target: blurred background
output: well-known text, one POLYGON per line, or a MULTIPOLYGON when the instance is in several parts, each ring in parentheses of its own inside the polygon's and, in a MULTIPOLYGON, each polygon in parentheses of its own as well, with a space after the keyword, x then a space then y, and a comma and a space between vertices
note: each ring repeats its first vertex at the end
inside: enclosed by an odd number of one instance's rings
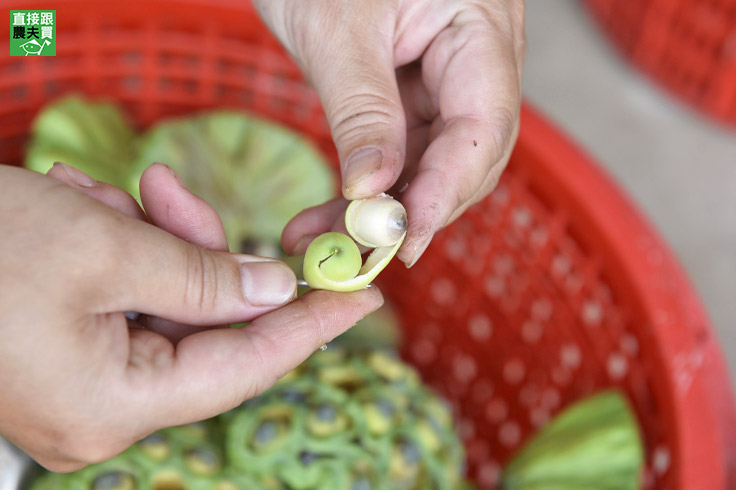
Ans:
POLYGON ((591 16, 581 1, 527 0, 527 23, 528 51, 523 89, 526 99, 556 123, 613 176, 665 238, 692 280, 717 330, 730 367, 732 385, 736 387, 736 127, 718 123, 677 99, 635 68, 615 47, 591 16))

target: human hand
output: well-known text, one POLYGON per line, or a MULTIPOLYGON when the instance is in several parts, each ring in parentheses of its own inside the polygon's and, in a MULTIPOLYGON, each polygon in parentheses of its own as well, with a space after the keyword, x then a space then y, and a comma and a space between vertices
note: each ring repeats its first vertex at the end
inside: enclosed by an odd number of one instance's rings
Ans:
MULTIPOLYGON (((348 199, 371 197, 387 190, 403 202, 409 217, 408 235, 397 257, 411 267, 429 245, 434 234, 462 214, 469 206, 485 197, 495 186, 507 161, 518 133, 521 92, 521 72, 525 49, 523 0, 347 0, 326 2, 318 0, 255 0, 262 17, 298 63, 320 96, 341 161, 343 195, 348 199)), ((296 217, 285 229, 282 243, 287 253, 303 254, 310 239, 331 228, 336 209, 346 207, 334 202, 296 217)))
POLYGON ((380 305, 382 298, 376 287, 349 294, 313 290, 295 301, 295 278, 287 266, 277 261, 228 253, 223 229, 215 210, 187 191, 166 165, 151 166, 141 178, 142 210, 131 196, 112 186, 94 180, 72 168, 56 164, 47 176, 0 164, 0 387, 0 432, 49 469, 65 472, 108 459, 154 430, 212 417, 265 390, 320 347, 380 305), (253 320, 243 329, 216 328, 212 325, 253 320), (137 321, 126 320, 125 310, 146 313, 137 321))

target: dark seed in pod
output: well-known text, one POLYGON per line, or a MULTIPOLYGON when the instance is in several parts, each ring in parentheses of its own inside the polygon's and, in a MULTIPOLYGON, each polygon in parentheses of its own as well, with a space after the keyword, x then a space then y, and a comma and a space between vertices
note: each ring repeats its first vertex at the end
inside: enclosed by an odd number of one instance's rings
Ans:
POLYGON ((325 422, 329 422, 334 421, 337 416, 337 411, 333 406, 327 405, 323 405, 318 407, 316 412, 317 418, 321 421, 325 422))
POLYGON ((188 451, 186 456, 203 464, 209 466, 215 466, 218 462, 218 458, 214 451, 207 449, 203 449, 195 448, 188 451))
POLYGON ((360 479, 355 481, 352 485, 350 490, 372 490, 372 486, 370 482, 367 478, 362 478, 360 479))
POLYGON ((417 464, 421 458, 421 454, 419 450, 416 445, 410 442, 403 442, 401 445, 401 451, 405 460, 409 464, 417 464))
POLYGON ((316 453, 308 451, 304 451, 300 453, 300 460, 303 465, 307 466, 311 464, 320 458, 320 455, 316 453))
POLYGON ((261 444, 265 444, 270 442, 277 437, 277 427, 275 422, 271 421, 265 421, 260 425, 256 431, 255 436, 257 442, 261 444))
POLYGON ((305 397, 304 393, 294 390, 288 390, 281 393, 282 400, 292 403, 300 403, 304 401, 305 397))
POLYGON ((392 417, 395 412, 395 408, 393 404, 388 400, 384 399, 380 399, 375 402, 376 407, 381 414, 387 417, 392 417))
POLYGON ((133 478, 130 474, 117 471, 110 471, 95 478, 92 484, 92 490, 122 490, 135 489, 136 487, 133 478))
POLYGON ((167 444, 167 439, 163 434, 159 433, 154 433, 150 435, 139 441, 139 444, 144 445, 150 445, 167 444))

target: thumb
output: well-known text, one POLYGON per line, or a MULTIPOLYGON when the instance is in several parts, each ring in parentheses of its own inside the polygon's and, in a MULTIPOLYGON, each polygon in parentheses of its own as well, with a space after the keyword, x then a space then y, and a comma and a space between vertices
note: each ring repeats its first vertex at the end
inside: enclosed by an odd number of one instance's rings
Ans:
POLYGON ((296 296, 296 279, 292 270, 285 264, 276 260, 261 257, 209 250, 191 244, 147 223, 131 220, 127 224, 126 237, 118 253, 118 273, 114 285, 115 309, 119 311, 134 311, 192 325, 209 325, 247 321, 290 302, 296 296))
POLYGON ((334 2, 294 2, 290 6, 294 11, 282 21, 275 31, 295 57, 316 90, 324 108, 341 163, 342 187, 344 196, 349 199, 370 197, 387 190, 396 182, 403 168, 406 137, 406 123, 395 74, 393 50, 393 33, 395 13, 390 7, 391 2, 378 2, 372 1, 353 1, 347 9, 334 2))

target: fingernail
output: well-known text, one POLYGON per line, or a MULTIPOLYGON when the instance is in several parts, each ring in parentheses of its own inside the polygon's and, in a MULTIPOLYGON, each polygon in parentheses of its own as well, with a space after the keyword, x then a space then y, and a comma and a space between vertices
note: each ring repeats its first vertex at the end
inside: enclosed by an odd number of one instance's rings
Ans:
POLYGON ((241 276, 243 293, 247 301, 254 306, 277 306, 287 303, 295 297, 296 291, 296 278, 292 270, 283 263, 275 261, 264 261, 262 262, 248 262, 241 265, 241 276))
MULTIPOLYGON (((185 186, 180 176, 168 165, 161 163, 163 165, 167 168, 177 182, 181 187, 185 187, 185 186)), ((161 162, 156 162, 159 163, 161 162)))
POLYGON ((432 236, 431 234, 430 236, 421 241, 416 245, 414 247, 415 250, 414 255, 410 263, 407 264, 406 267, 409 268, 413 267, 426 250, 431 242, 432 236))
POLYGON ((347 160, 343 174, 343 187, 346 188, 354 187, 363 180, 380 169, 382 162, 382 152, 376 148, 362 148, 353 153, 347 160))
POLYGON ((301 237, 292 251, 292 255, 301 255, 305 254, 307 249, 309 245, 317 236, 317 235, 310 234, 305 236, 301 237))
POLYGON ((93 187, 97 185, 97 181, 91 178, 91 177, 77 169, 74 168, 62 162, 55 162, 54 165, 59 165, 65 172, 70 179, 76 184, 82 187, 93 187))

